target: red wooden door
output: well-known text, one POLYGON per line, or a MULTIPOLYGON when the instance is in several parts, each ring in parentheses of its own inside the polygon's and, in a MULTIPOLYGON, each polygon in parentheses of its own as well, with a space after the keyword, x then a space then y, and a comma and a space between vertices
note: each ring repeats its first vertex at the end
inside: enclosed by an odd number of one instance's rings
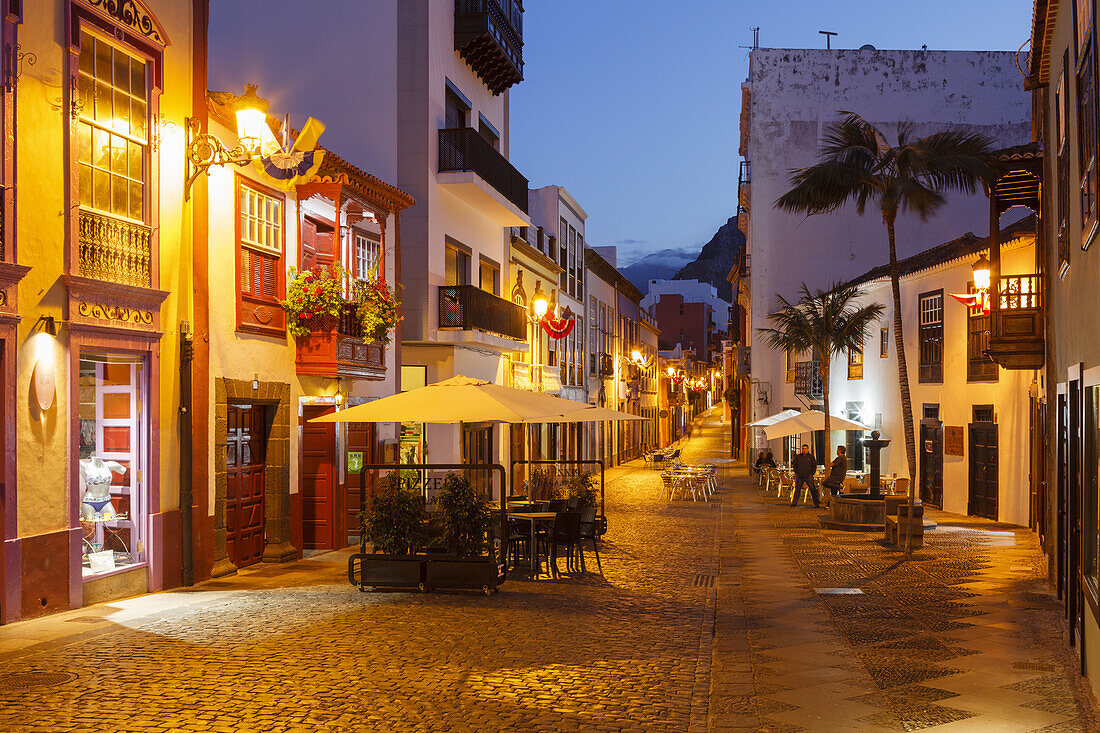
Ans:
MULTIPOLYGON (((362 452, 364 465, 376 462, 375 457, 376 427, 374 423, 349 423, 347 427, 347 450, 362 452)), ((356 473, 349 473, 346 480, 345 505, 346 526, 348 538, 358 539, 359 527, 358 514, 360 510, 360 475, 356 473)), ((367 472, 366 498, 368 505, 375 490, 374 472, 367 472)))
POLYGON ((265 426, 263 406, 229 405, 227 412, 227 498, 226 509, 227 549, 230 560, 239 567, 255 564, 262 559, 264 540, 265 426))
POLYGON ((337 469, 335 461, 335 423, 311 423, 310 420, 333 411, 331 406, 304 407, 303 415, 299 490, 302 508, 302 541, 304 549, 330 549, 345 545, 344 540, 337 544, 337 469))

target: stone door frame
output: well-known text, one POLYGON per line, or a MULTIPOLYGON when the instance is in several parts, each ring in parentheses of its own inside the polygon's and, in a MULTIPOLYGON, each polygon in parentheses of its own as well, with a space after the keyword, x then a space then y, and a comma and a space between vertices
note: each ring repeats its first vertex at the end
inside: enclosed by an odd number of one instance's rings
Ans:
POLYGON ((227 466, 226 461, 228 404, 242 404, 272 407, 267 412, 266 459, 264 498, 265 542, 262 563, 280 563, 296 559, 297 551, 290 541, 289 513, 290 501, 290 443, 291 389, 289 383, 242 380, 219 377, 215 379, 215 420, 214 424, 215 490, 213 539, 214 561, 211 577, 219 577, 236 573, 237 568, 228 558, 226 539, 227 466))

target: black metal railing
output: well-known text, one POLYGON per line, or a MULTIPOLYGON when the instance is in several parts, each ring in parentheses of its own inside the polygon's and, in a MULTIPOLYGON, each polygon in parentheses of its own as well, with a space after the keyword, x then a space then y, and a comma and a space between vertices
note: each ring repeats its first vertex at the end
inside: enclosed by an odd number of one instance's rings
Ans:
POLYGON ((439 148, 438 167, 439 172, 462 171, 473 171, 526 214, 528 210, 528 180, 521 174, 473 128, 453 128, 438 130, 438 144, 439 148))
POLYGON ((438 291, 438 324, 440 328, 476 329, 523 341, 527 339, 527 311, 523 307, 498 297, 473 285, 460 285, 456 286, 439 286, 438 291))
POLYGON ((795 363, 795 394, 820 399, 823 395, 823 386, 820 371, 820 362, 816 360, 795 363))

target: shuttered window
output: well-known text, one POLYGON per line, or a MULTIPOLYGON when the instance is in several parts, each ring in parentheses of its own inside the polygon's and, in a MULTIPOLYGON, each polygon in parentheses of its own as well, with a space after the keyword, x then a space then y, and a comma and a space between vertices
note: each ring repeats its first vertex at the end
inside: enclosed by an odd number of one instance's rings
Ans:
POLYGON ((279 193, 259 186, 243 178, 238 178, 237 214, 238 228, 238 330, 285 337, 285 313, 278 304, 284 293, 285 272, 284 255, 285 200, 279 193))

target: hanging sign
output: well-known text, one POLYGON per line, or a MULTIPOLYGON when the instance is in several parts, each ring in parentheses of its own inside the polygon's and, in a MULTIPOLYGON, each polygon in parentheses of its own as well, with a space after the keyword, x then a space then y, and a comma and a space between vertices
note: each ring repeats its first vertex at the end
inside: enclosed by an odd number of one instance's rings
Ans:
POLYGON ((964 431, 962 426, 944 426, 944 454, 950 456, 964 456, 964 431))
POLYGON ((363 452, 359 451, 349 451, 347 454, 347 468, 349 473, 357 473, 362 470, 363 464, 363 452))

